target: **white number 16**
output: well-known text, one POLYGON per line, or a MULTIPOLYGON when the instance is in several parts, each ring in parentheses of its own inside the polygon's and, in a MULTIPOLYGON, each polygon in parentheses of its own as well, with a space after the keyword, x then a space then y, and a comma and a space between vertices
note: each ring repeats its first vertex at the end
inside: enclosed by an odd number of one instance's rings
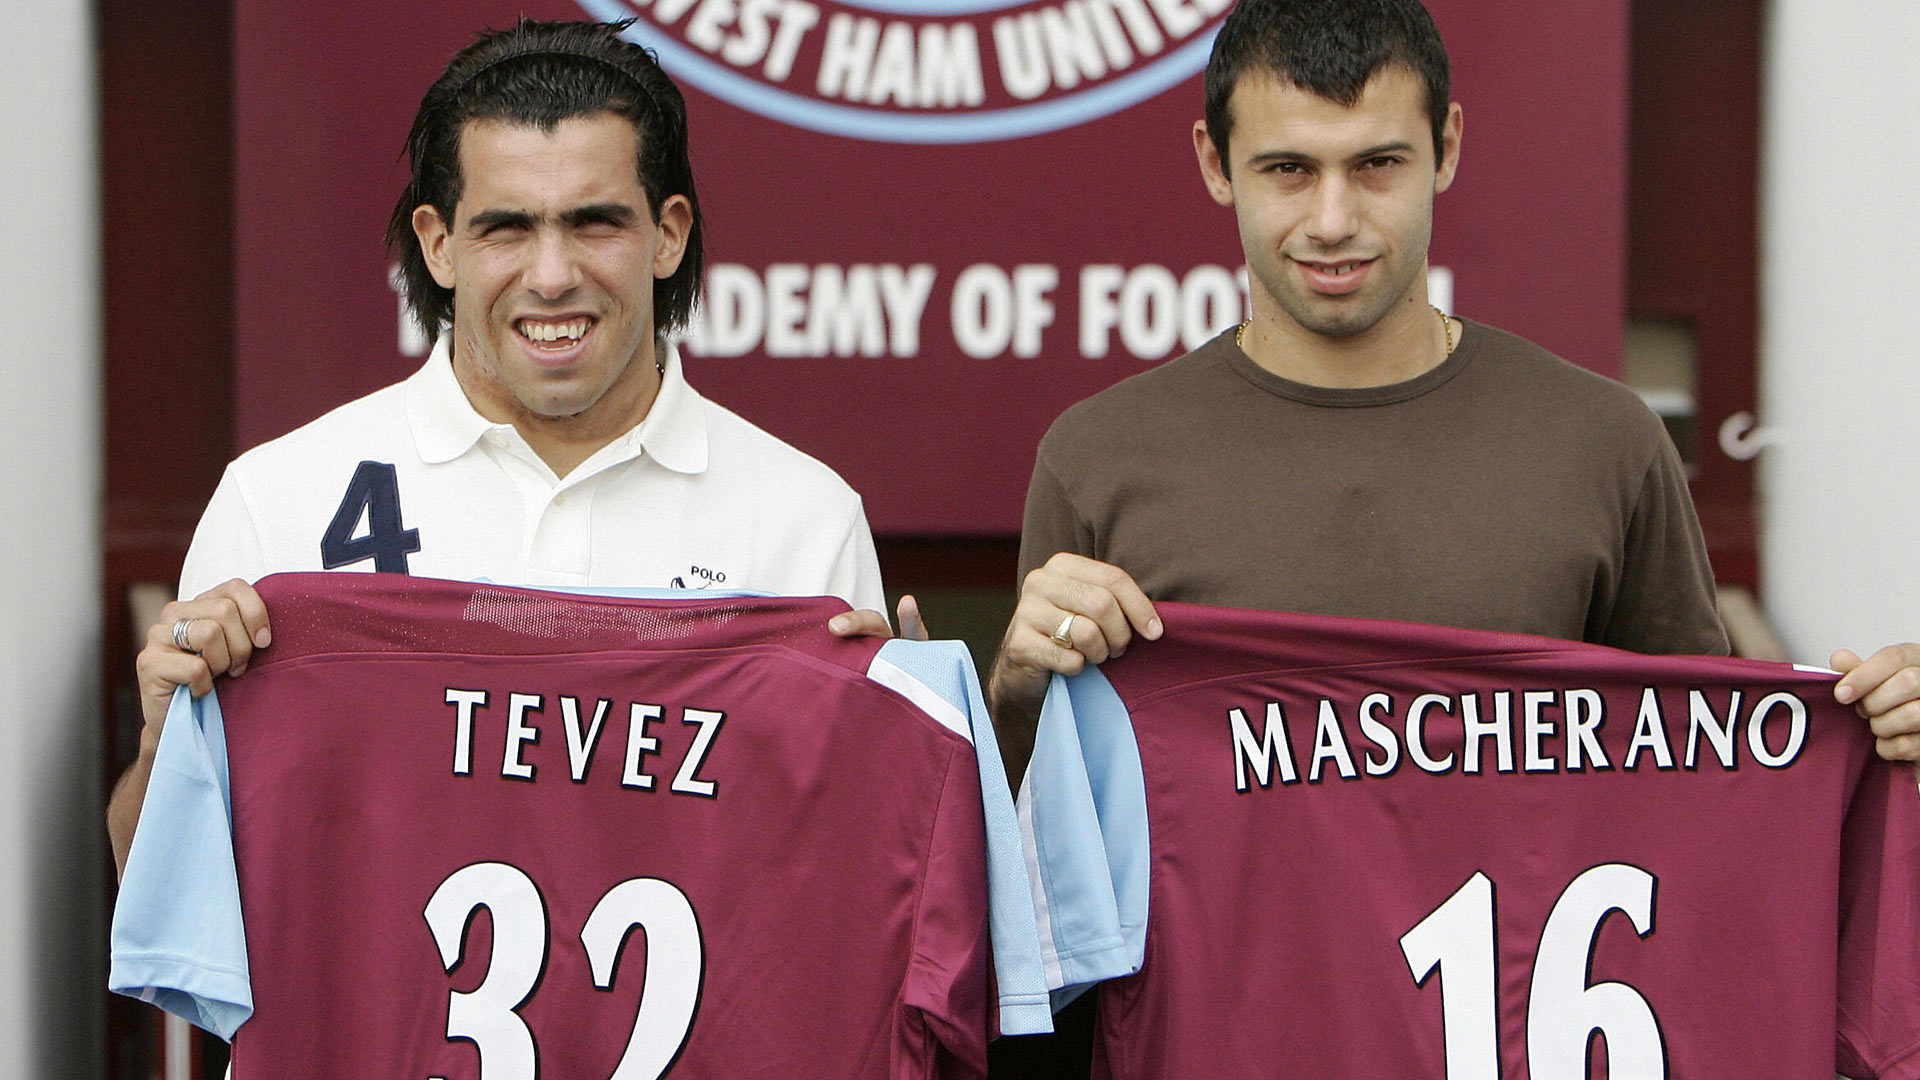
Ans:
MULTIPOLYGON (((1587 983, 1594 942, 1603 922, 1615 910, 1627 915, 1640 938, 1653 932, 1655 877, 1641 868, 1618 863, 1595 866, 1576 877, 1561 894, 1547 918, 1536 953, 1527 1012, 1527 1065, 1533 1080, 1586 1080, 1590 1037, 1597 1031, 1605 1037, 1610 1074, 1617 1077, 1660 1077, 1666 1075, 1664 1041, 1652 1007, 1634 988, 1622 982, 1587 983)), ((1493 882, 1478 871, 1449 898, 1399 939, 1415 984, 1423 986, 1435 971, 1443 968, 1442 1000, 1447 1076, 1453 1080, 1496 1080, 1500 1076, 1493 882)))

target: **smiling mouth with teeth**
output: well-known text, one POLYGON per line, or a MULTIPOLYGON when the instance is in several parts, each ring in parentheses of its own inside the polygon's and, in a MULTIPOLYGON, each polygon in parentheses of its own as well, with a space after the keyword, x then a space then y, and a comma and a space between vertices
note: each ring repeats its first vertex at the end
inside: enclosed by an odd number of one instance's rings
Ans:
POLYGON ((591 324, 590 320, 578 319, 569 322, 561 323, 549 323, 524 320, 517 323, 515 329, 525 339, 538 343, 546 343, 558 341, 574 342, 584 336, 591 324))

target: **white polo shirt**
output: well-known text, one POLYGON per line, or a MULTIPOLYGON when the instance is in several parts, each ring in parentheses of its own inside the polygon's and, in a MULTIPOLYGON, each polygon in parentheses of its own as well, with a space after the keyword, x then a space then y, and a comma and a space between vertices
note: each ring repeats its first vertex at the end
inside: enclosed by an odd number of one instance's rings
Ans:
POLYGON ((831 469, 700 396, 684 379, 676 350, 668 349, 662 387, 645 420, 560 479, 509 424, 492 424, 473 409, 452 373, 449 337, 443 335, 424 366, 408 379, 336 409, 296 431, 248 451, 229 465, 197 528, 182 574, 181 595, 190 597, 232 577, 254 581, 268 573, 320 569, 403 571, 417 575, 526 585, 709 588, 795 595, 836 595, 859 608, 885 610, 876 556, 860 499, 831 469))

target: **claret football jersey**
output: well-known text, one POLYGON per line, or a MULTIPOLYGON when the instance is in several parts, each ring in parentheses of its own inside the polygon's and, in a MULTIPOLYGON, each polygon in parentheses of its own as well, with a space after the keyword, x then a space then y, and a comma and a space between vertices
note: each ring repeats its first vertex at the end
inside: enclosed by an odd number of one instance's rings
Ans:
POLYGON ((1879 762, 1862 720, 1832 700, 1833 673, 1745 660, 1647 656, 1537 637, 1163 603, 1164 635, 1095 670, 1052 684, 1020 803, 1050 984, 1065 997, 1099 983, 1096 1075, 1135 1078, 1241 1077, 1664 1078, 1920 1077, 1920 798, 1911 769, 1879 762))
POLYGON ((588 597, 385 575, 297 574, 260 581, 275 637, 245 673, 196 703, 182 691, 168 720, 114 917, 112 984, 231 1038, 237 1080, 367 1076, 480 1080, 806 1076, 901 1078, 981 1075, 989 1033, 1048 1026, 1031 905, 1005 780, 964 646, 832 637, 824 623, 847 605, 837 599, 588 597))

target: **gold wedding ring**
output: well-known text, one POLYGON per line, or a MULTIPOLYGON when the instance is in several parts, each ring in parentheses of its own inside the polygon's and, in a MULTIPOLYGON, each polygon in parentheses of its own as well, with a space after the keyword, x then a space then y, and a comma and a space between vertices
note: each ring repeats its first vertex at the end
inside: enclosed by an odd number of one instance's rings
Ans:
POLYGON ((1070 650, 1075 648, 1071 633, 1073 621, 1077 616, 1073 613, 1068 613, 1050 636, 1050 640, 1059 647, 1070 650))

